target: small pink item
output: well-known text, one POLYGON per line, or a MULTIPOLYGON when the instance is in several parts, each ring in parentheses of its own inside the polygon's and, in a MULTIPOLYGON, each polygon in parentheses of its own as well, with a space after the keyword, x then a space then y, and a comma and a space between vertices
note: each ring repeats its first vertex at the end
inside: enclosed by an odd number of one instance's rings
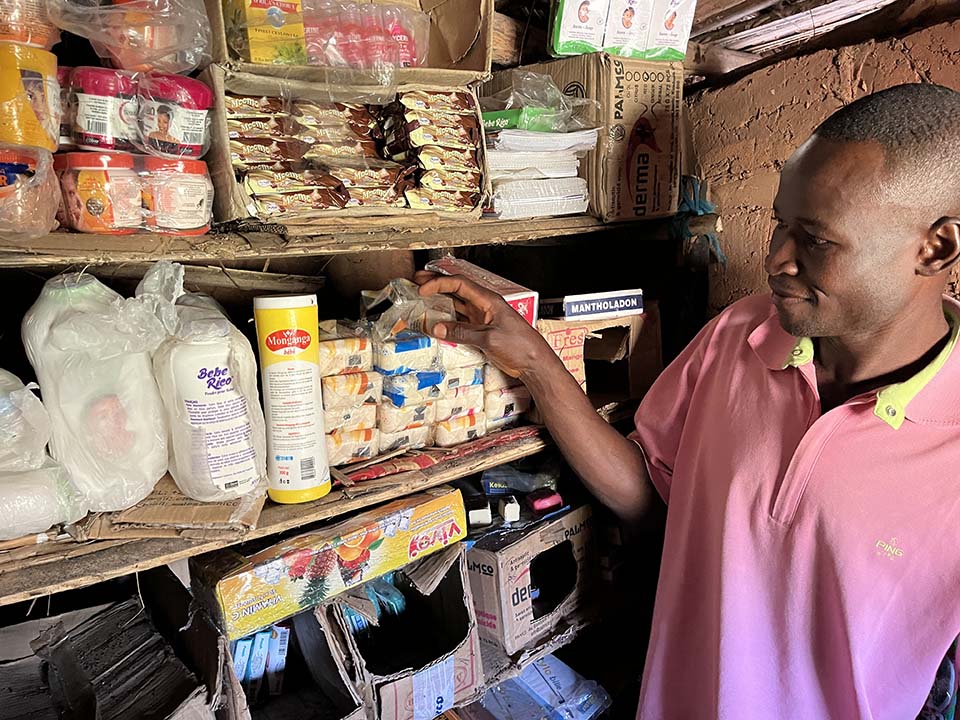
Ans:
POLYGON ((547 488, 542 488, 527 495, 525 499, 528 506, 535 513, 539 515, 543 515, 562 507, 563 502, 561 496, 556 492, 547 488))

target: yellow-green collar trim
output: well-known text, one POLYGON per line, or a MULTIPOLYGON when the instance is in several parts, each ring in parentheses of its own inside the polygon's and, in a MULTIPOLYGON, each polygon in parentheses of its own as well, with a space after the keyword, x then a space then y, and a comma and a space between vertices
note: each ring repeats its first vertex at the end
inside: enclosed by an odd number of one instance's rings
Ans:
MULTIPOLYGON (((950 356, 960 336, 960 318, 948 310, 945 314, 951 329, 951 334, 947 343, 937 356, 927 366, 912 377, 905 381, 887 386, 877 392, 877 401, 874 408, 874 414, 895 429, 899 429, 904 422, 907 406, 929 383, 942 368, 950 356)), ((814 348, 812 340, 806 337, 798 339, 784 367, 798 367, 814 361, 814 348)))

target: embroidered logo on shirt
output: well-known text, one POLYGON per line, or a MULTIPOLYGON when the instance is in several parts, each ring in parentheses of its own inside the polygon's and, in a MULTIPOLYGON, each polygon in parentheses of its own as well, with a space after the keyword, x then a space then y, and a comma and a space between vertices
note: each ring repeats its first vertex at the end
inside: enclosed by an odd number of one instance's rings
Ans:
POLYGON ((875 546, 877 549, 877 555, 891 559, 902 557, 904 553, 902 548, 898 544, 897 538, 893 537, 890 541, 878 540, 875 546))

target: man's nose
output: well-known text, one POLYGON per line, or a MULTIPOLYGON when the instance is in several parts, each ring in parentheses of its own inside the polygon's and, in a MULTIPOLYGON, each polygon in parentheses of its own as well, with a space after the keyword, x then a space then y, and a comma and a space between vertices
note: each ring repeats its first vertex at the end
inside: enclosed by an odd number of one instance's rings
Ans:
POLYGON ((765 270, 769 276, 786 275, 795 276, 799 274, 799 269, 796 252, 796 243, 790 233, 784 230, 776 230, 771 239, 769 251, 765 259, 765 270))

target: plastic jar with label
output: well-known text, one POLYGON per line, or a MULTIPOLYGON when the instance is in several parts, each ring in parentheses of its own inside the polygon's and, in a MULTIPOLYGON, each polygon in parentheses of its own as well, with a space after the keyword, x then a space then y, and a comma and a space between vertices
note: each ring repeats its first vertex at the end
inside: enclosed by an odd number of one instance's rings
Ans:
POLYGON ((62 168, 60 179, 64 205, 64 215, 68 227, 81 232, 111 234, 128 234, 136 232, 142 224, 142 204, 140 179, 134 169, 134 156, 124 153, 103 153, 75 152, 62 155, 63 160, 58 163, 62 168))
POLYGON ((37 48, 10 42, 0 42, 0 143, 15 146, 38 147, 54 153, 58 145, 60 116, 60 99, 57 81, 57 59, 51 52, 37 48))
POLYGON ((49 50, 60 40, 59 29, 49 20, 45 0, 0 0, 0 41, 8 41, 43 49, 49 50))
POLYGON ((201 158, 209 147, 209 110, 213 102, 213 94, 209 87, 202 82, 179 75, 151 73, 141 77, 139 84, 139 123, 140 141, 147 152, 161 157, 176 158, 201 158))
POLYGON ((134 74, 118 70, 92 67, 76 67, 71 74, 70 97, 71 131, 72 139, 77 148, 106 151, 131 151, 136 149, 135 142, 138 136, 137 125, 137 83, 134 74))
POLYGON ((70 93, 70 78, 73 68, 66 66, 58 66, 57 71, 57 80, 60 87, 60 95, 61 113, 59 143, 58 151, 66 151, 76 149, 71 136, 72 128, 72 123, 69 99, 70 93))
POLYGON ((162 233, 180 235, 202 235, 209 231, 214 190, 204 161, 199 160, 146 157, 144 161, 143 206, 147 211, 146 222, 148 229, 162 233))

